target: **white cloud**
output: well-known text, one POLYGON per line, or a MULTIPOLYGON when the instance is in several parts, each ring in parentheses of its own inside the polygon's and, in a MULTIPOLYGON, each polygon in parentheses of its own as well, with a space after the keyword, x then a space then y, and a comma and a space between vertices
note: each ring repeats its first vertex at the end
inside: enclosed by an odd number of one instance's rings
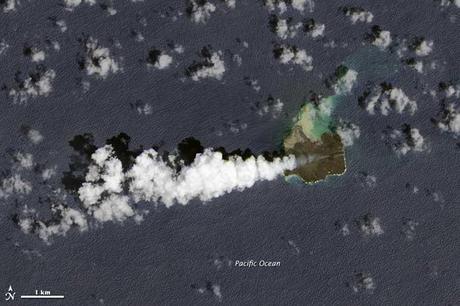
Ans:
POLYGON ((36 72, 32 73, 22 81, 18 83, 16 88, 12 88, 9 92, 9 96, 13 98, 13 103, 18 104, 23 104, 27 102, 31 98, 35 98, 41 96, 47 97, 52 91, 52 82, 57 74, 52 69, 44 70, 39 68, 36 72))
POLYGON ((367 236, 378 236, 383 235, 384 231, 379 218, 372 216, 368 214, 364 216, 359 220, 358 219, 359 227, 360 229, 363 234, 367 236))
POLYGON ((4 54, 9 47, 8 43, 4 40, 2 39, 0 42, 0 56, 4 54))
POLYGON ((100 222, 115 221, 121 222, 125 220, 129 217, 135 216, 135 211, 129 204, 129 199, 127 196, 123 196, 111 194, 109 197, 103 199, 99 205, 95 208, 91 210, 91 214, 95 217, 94 218, 100 222))
POLYGON ((42 171, 41 176, 44 181, 46 181, 50 179, 51 178, 56 175, 56 167, 51 167, 53 168, 47 168, 42 171))
MULTIPOLYGON (((125 170, 110 144, 98 149, 92 154, 84 182, 78 190, 78 197, 81 202, 81 208, 71 208, 65 204, 65 195, 61 195, 59 199, 51 201, 51 219, 41 220, 36 211, 25 208, 17 223, 25 233, 35 234, 48 244, 55 235, 65 236, 70 229, 74 227, 81 231, 87 231, 92 224, 96 226, 108 222, 124 222, 127 218, 139 223, 147 211, 139 211, 135 204, 140 201, 147 201, 155 204, 161 202, 168 207, 176 203, 184 205, 196 198, 207 201, 233 191, 242 191, 253 186, 256 182, 273 180, 282 175, 287 170, 292 170, 298 165, 296 158, 292 155, 274 159, 270 161, 261 156, 244 159, 237 155, 232 155, 225 159, 222 153, 208 149, 197 155, 192 163, 185 165, 183 161, 178 161, 176 155, 170 155, 168 161, 164 161, 162 156, 152 149, 145 151, 139 155, 129 169, 125 170), (170 164, 181 165, 180 170, 170 164)), ((21 174, 17 173, 3 180, 0 186, 0 198, 7 198, 11 195, 15 194, 20 196, 31 192, 32 188, 30 183, 22 179, 21 174)), ((32 157, 24 154, 15 156, 21 167, 15 170, 30 169, 33 164, 32 157)), ((55 175, 56 167, 43 170, 39 175, 45 181, 55 175)), ((212 290, 217 298, 221 298, 220 288, 216 287, 212 290)), ((60 191, 54 190, 59 195, 60 191)))
POLYGON ((191 76, 192 80, 197 81, 201 79, 208 78, 214 78, 221 81, 226 70, 222 52, 218 51, 210 53, 209 51, 202 51, 202 56, 203 60, 201 62, 193 64, 187 68, 187 73, 191 76))
POLYGON ((179 54, 180 54, 184 53, 184 49, 185 50, 183 46, 178 44, 177 44, 175 45, 174 46, 174 50, 173 48, 174 52, 175 52, 179 54))
POLYGON ((80 211, 60 204, 58 205, 53 205, 52 210, 52 215, 58 215, 59 219, 52 219, 51 222, 45 222, 28 217, 20 219, 18 224, 24 233, 33 233, 37 234, 39 238, 43 240, 47 243, 49 243, 52 236, 57 235, 65 236, 68 231, 73 227, 77 228, 82 232, 88 230, 88 224, 86 216, 80 211))
POLYGON ((4 179, 2 181, 0 188, 0 198, 8 198, 10 195, 15 194, 19 194, 21 195, 28 194, 32 191, 32 187, 31 183, 23 179, 19 173, 16 173, 11 176, 4 179))
POLYGON ((366 291, 371 292, 376 288, 376 285, 374 280, 370 274, 368 273, 357 273, 355 276, 354 282, 351 286, 354 292, 366 291))
POLYGON ((166 52, 153 48, 149 51, 147 61, 147 65, 152 66, 160 70, 166 69, 167 68, 172 64, 173 60, 172 56, 168 55, 166 52))
POLYGON ((297 10, 303 12, 308 4, 309 4, 311 8, 313 5, 313 1, 303 0, 292 0, 292 7, 297 10))
POLYGON ((135 108, 139 115, 151 115, 153 112, 153 108, 151 104, 140 101, 135 102, 137 103, 132 104, 132 107, 135 108))
POLYGON ((389 101, 390 101, 395 104, 394 105, 395 110, 399 113, 401 113, 407 109, 408 109, 410 113, 414 113, 417 108, 416 102, 412 100, 410 100, 406 94, 399 88, 392 88, 390 91, 389 97, 389 101))
POLYGON ((15 11, 16 5, 17 4, 19 4, 19 1, 17 0, 6 0, 2 3, 0 3, 0 7, 2 7, 4 13, 9 13, 7 12, 15 11))
POLYGON ((92 5, 96 4, 96 0, 63 0, 67 10, 71 10, 70 11, 77 7, 81 4, 84 3, 88 3, 86 4, 92 5))
POLYGON ((449 6, 452 4, 453 4, 459 8, 460 8, 460 0, 440 0, 440 5, 444 7, 448 7, 449 6))
POLYGON ((346 73, 341 77, 337 80, 337 81, 333 86, 334 92, 335 90, 336 95, 342 95, 350 93, 353 87, 356 82, 358 74, 355 70, 349 69, 348 69, 346 73))
POLYGON ((57 41, 52 41, 51 43, 54 50, 56 51, 60 51, 60 47, 61 49, 59 42, 57 41))
POLYGON ((457 136, 460 136, 460 111, 459 109, 455 107, 455 105, 451 103, 447 105, 443 113, 443 115, 441 119, 438 123, 438 127, 443 131, 451 132, 457 136))
MULTIPOLYGON (((144 200, 156 203, 162 201, 168 208, 175 203, 186 204, 195 197, 203 201, 207 201, 235 190, 241 191, 254 185, 257 181, 272 180, 283 174, 285 170, 292 170, 298 165, 294 156, 288 156, 268 161, 262 156, 249 158, 244 160, 239 156, 229 156, 228 160, 224 159, 222 153, 207 149, 202 153, 197 155, 192 164, 183 166, 179 173, 175 168, 171 168, 153 149, 147 150, 137 157, 133 166, 127 172, 123 171, 121 161, 117 159, 111 146, 107 145, 95 151, 91 158, 92 162, 88 169, 84 182, 78 191, 80 201, 84 210, 80 211, 61 205, 54 205, 52 209, 52 215, 59 218, 52 218, 53 222, 43 222, 29 217, 21 219, 19 223, 24 232, 35 232, 42 239, 46 241, 53 235, 65 235, 72 225, 76 225, 81 231, 88 230, 88 218, 92 217, 96 222, 101 223, 112 221, 122 222, 129 218, 133 218, 137 222, 142 221, 142 213, 136 210, 133 203, 144 200)), ((27 193, 31 192, 31 187, 21 179, 17 173, 14 177, 4 180, 2 197, 6 197, 14 192, 19 193, 27 193)), ((171 161, 176 158, 171 155, 171 161)))
POLYGON ((454 97, 455 96, 456 98, 460 98, 460 85, 453 86, 455 85, 449 85, 444 91, 446 98, 454 97))
POLYGON ((360 127, 350 122, 347 122, 341 121, 338 126, 336 131, 337 133, 340 137, 344 146, 352 146, 356 138, 357 140, 360 136, 360 127))
POLYGON ((424 69, 424 65, 422 61, 414 61, 412 64, 411 62, 407 63, 407 64, 414 69, 419 73, 423 73, 424 69))
POLYGON ((416 227, 420 224, 416 221, 411 219, 405 219, 403 222, 403 228, 402 230, 408 240, 412 240, 415 238, 416 232, 416 227))
POLYGON ((236 8, 236 0, 224 0, 225 3, 229 8, 234 9, 236 8))
MULTIPOLYGON (((407 39, 403 39, 400 41, 396 51, 398 57, 403 59, 403 62, 410 67, 414 69, 419 73, 424 74, 425 66, 423 61, 418 58, 422 57, 426 57, 432 53, 434 44, 432 40, 426 40, 425 38, 416 36, 408 40, 407 39)), ((431 65, 425 67, 431 68, 432 70, 436 69, 436 62, 431 62, 431 65)))
POLYGON ((376 25, 372 27, 372 32, 369 36, 369 38, 372 44, 378 47, 383 50, 387 48, 391 44, 392 40, 390 31, 383 30, 378 26, 376 25))
MULTIPOLYGON (((206 286, 202 287, 198 287, 197 285, 193 284, 192 287, 193 288, 199 293, 202 294, 206 293, 210 293, 214 295, 216 299, 220 302, 222 301, 222 297, 221 286, 217 284, 214 284, 210 282, 207 282, 206 286)), ((231 261, 229 261, 229 266, 231 263, 231 261)))
POLYGON ((29 128, 27 131, 27 134, 26 134, 28 138, 33 144, 37 144, 43 141, 44 137, 43 136, 38 130, 29 128))
POLYGON ((88 214, 93 216, 98 222, 117 221, 123 221, 135 215, 135 211, 129 204, 129 197, 121 194, 125 175, 123 171, 121 161, 114 157, 114 153, 111 146, 107 145, 95 151, 92 157, 93 162, 89 168, 85 180, 87 181, 78 189, 79 198, 84 206, 87 210, 88 214))
POLYGON ((418 45, 415 50, 416 55, 422 57, 429 55, 432 52, 434 43, 431 41, 423 40, 418 45))
POLYGON ((423 152, 428 150, 428 146, 425 141, 424 137, 420 133, 420 132, 417 128, 413 128, 406 124, 400 129, 395 129, 390 132, 387 139, 393 150, 398 156, 403 156, 410 152, 423 152))
POLYGON ((14 157, 14 158, 17 163, 19 167, 29 170, 32 169, 33 165, 34 165, 33 158, 32 154, 28 153, 17 152, 14 157))
POLYGON ((347 223, 344 223, 342 227, 340 229, 340 233, 344 236, 348 236, 350 235, 350 231, 349 227, 347 223))
POLYGON ((136 42, 142 42, 146 39, 145 38, 141 32, 136 32, 138 31, 134 32, 133 31, 134 38, 136 42))
POLYGON ((307 34, 313 38, 324 36, 325 26, 324 24, 318 23, 313 19, 310 19, 304 22, 304 30, 307 34))
POLYGON ((281 39, 285 39, 289 36, 290 37, 292 37, 296 35, 296 32, 289 31, 289 27, 286 19, 278 19, 276 26, 276 33, 281 39))
POLYGON ((271 11, 276 10, 281 14, 283 14, 287 11, 288 7, 288 5, 292 7, 294 9, 298 11, 303 13, 306 9, 307 10, 311 13, 314 9, 314 5, 315 5, 313 0, 265 0, 264 2, 266 7, 271 11))
POLYGON ((206 0, 202 1, 193 0, 189 0, 187 11, 190 16, 191 20, 196 23, 206 23, 206 21, 210 18, 211 14, 212 13, 216 10, 216 6, 206 0))
POLYGON ((213 293, 220 302, 222 299, 221 287, 218 285, 217 284, 213 284, 212 287, 212 291, 213 293))
POLYGON ((388 47, 391 43, 392 42, 391 35, 389 31, 381 31, 378 37, 377 36, 373 42, 374 45, 380 47, 378 48, 384 49, 388 47))
POLYGON ((325 26, 324 24, 315 24, 315 25, 311 32, 310 33, 313 38, 314 38, 325 35, 324 34, 325 26))
POLYGON ((361 183, 361 186, 366 187, 374 188, 377 184, 377 177, 373 175, 371 175, 365 172, 360 172, 358 177, 361 183))
POLYGON ((393 110, 400 114, 406 111, 413 115, 417 109, 417 105, 416 101, 412 100, 404 93, 402 89, 391 87, 393 86, 385 87, 388 85, 381 85, 381 87, 373 90, 366 98, 364 102, 366 105, 366 109, 370 115, 374 115, 376 110, 379 110, 382 114, 386 116, 393 110))
POLYGON ((157 62, 154 64, 155 68, 160 69, 160 70, 168 68, 172 62, 173 61, 172 57, 166 54, 161 54, 158 58, 157 62))
MULTIPOLYGON (((224 159, 222 153, 207 149, 202 153, 197 155, 194 161, 191 165, 183 167, 179 173, 162 160, 161 156, 153 149, 147 150, 137 157, 134 164, 130 170, 124 173, 120 161, 114 156, 112 146, 106 145, 95 152, 92 156, 93 161, 86 176, 86 181, 78 191, 80 199, 85 207, 92 211, 96 211, 102 202, 107 196, 112 194, 121 195, 123 182, 127 181, 129 185, 130 195, 136 202, 142 200, 156 202, 161 201, 169 207, 176 202, 184 205, 194 198, 198 198, 203 201, 207 201, 235 190, 241 191, 254 185, 257 181, 272 180, 283 174, 285 170, 293 170, 297 165, 296 159, 292 156, 277 158, 270 162, 261 156, 248 158, 244 160, 239 156, 229 156, 228 161, 224 159)), ((126 207, 127 201, 116 199, 126 207)), ((132 213, 127 208, 122 211, 132 213)))
POLYGON ((65 20, 61 19, 62 20, 57 20, 55 24, 59 27, 61 32, 63 33, 67 31, 67 26, 65 20))
POLYGON ((95 75, 102 78, 106 78, 110 73, 116 73, 121 70, 117 61, 111 57, 109 49, 99 45, 97 40, 91 37, 86 40, 85 47, 85 65, 86 71, 88 75, 95 75))
POLYGON ((296 36, 298 31, 302 26, 302 23, 292 24, 291 23, 291 19, 285 19, 279 18, 275 15, 272 15, 270 19, 270 23, 272 27, 272 31, 276 33, 279 38, 283 39, 292 38, 296 36))
POLYGON ((24 55, 30 58, 32 62, 38 63, 45 60, 46 55, 44 51, 40 50, 36 47, 25 47, 23 53, 24 51, 24 55))
POLYGON ((251 86, 251 87, 254 91, 259 92, 261 90, 261 86, 259 85, 259 81, 256 79, 245 78, 246 84, 247 85, 251 86))
POLYGON ((106 9, 107 13, 111 16, 115 15, 117 12, 117 10, 111 6, 107 6, 106 9))
POLYGON ((294 46, 284 45, 280 45, 275 47, 274 53, 276 59, 278 59, 280 63, 285 64, 292 64, 301 66, 305 71, 311 71, 313 68, 312 62, 313 58, 307 54, 305 50, 299 49, 294 46))
POLYGON ((275 158, 272 163, 266 160, 261 156, 249 158, 245 160, 238 156, 230 156, 228 160, 224 160, 221 153, 207 149, 196 157, 191 165, 183 168, 180 173, 177 173, 163 162, 157 152, 151 149, 138 156, 134 165, 127 175, 130 179, 130 190, 136 201, 142 200, 155 201, 161 200, 169 207, 175 202, 185 205, 194 198, 198 198, 203 201, 207 201, 235 190, 241 191, 254 185, 257 181, 270 180, 274 179, 285 171, 296 167, 296 161, 294 157, 275 158))
POLYGON ((45 52, 37 49, 32 49, 32 51, 31 58, 32 62, 38 62, 36 63, 43 61, 45 58, 45 52))
POLYGON ((410 134, 408 137, 408 142, 413 151, 417 152, 421 152, 426 150, 426 146, 424 138, 420 133, 418 129, 414 128, 410 128, 410 134))
POLYGON ((232 58, 234 62, 236 62, 238 66, 241 66, 243 62, 243 61, 242 57, 238 54, 234 54, 232 58))
POLYGON ((264 116, 268 114, 272 114, 271 115, 274 119, 278 118, 281 114, 283 110, 284 104, 279 98, 274 98, 270 96, 269 95, 268 99, 262 102, 259 102, 254 105, 256 112, 259 116, 264 116))
POLYGON ((372 23, 374 16, 371 12, 367 11, 362 8, 358 7, 347 7, 343 9, 343 10, 346 16, 348 16, 353 24, 355 24, 358 22, 372 23))

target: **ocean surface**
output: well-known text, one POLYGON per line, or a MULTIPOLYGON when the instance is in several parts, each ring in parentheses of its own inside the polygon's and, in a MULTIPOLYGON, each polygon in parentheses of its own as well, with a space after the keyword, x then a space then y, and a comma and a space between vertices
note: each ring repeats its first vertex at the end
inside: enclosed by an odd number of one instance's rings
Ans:
MULTIPOLYGON (((25 44, 36 46, 47 53, 43 64, 57 73, 48 97, 29 98, 26 104, 14 104, 6 89, 0 93, 0 167, 5 176, 11 169, 11 152, 21 151, 32 154, 36 163, 55 168, 57 173, 46 185, 33 175, 28 178, 34 187, 29 194, 0 199, 0 289, 6 293, 10 284, 16 293, 16 299, 5 303, 25 305, 337 305, 460 305, 460 141, 451 133, 442 132, 432 121, 440 110, 440 98, 430 95, 430 90, 437 91, 439 82, 460 83, 460 9, 453 4, 447 7, 436 1, 315 1, 314 12, 289 10, 284 16, 300 21, 309 17, 326 25, 323 38, 313 39, 301 31, 288 42, 306 50, 313 58, 313 70, 309 72, 295 66, 279 64, 273 57, 273 44, 281 41, 268 27, 270 11, 259 1, 237 0, 235 9, 227 8, 221 1, 214 1, 217 9, 204 24, 193 23, 187 16, 185 1, 114 1, 115 15, 111 16, 97 4, 93 6, 83 3, 72 11, 66 10, 62 1, 22 0, 11 13, 0 12, 0 36, 9 46, 0 56, 0 83, 10 87, 18 70, 25 72, 36 65, 22 55, 25 44), (132 220, 94 224, 85 233, 72 228, 65 236, 54 236, 49 244, 32 234, 25 234, 11 218, 26 206, 45 214, 49 209, 45 199, 56 188, 64 189, 61 182, 63 172, 67 171, 73 151, 68 142, 76 135, 91 132, 97 145, 102 146, 105 140, 122 132, 130 136, 133 147, 156 145, 171 152, 182 139, 192 136, 200 140, 204 147, 249 148, 255 153, 278 149, 297 112, 313 91, 326 96, 334 94, 323 82, 342 62, 358 72, 358 79, 350 94, 341 100, 334 112, 335 118, 353 122, 360 127, 361 135, 346 150, 347 172, 313 185, 286 182, 283 178, 268 182, 262 181, 241 192, 235 191, 204 203, 197 199, 188 203, 167 208, 160 203, 141 203, 149 212, 139 224, 132 220), (421 35, 434 41, 433 53, 424 59, 426 68, 435 61, 435 67, 421 74, 401 63, 395 51, 379 49, 365 41, 365 35, 374 23, 391 32, 394 41, 421 35), (358 105, 358 98, 369 85, 390 82, 401 89, 419 105, 415 114, 371 115, 358 105), (103 79, 90 76, 78 68, 77 55, 83 49, 77 39, 86 34, 98 39, 120 63, 122 70, 103 79), (223 52, 226 68, 222 79, 191 80, 183 72, 198 57, 199 50, 206 45, 223 52), (390 127, 396 129, 405 123, 419 129, 427 145, 426 150, 398 156, 385 140, 384 131, 390 127), (152 46, 166 51, 168 42, 182 45, 185 53, 175 54, 169 69, 157 70, 146 67, 146 59, 152 46), (258 115, 252 107, 256 101, 265 101, 270 95, 284 102, 283 113, 276 118, 258 115), (345 5, 361 6, 375 14, 372 23, 352 24, 338 8, 345 5), (65 295, 64 301, 18 300, 20 294, 33 294, 37 288, 65 295), (359 225, 365 215, 377 217, 384 233, 367 236, 359 225), (235 260, 280 261, 280 267, 234 267, 235 260), (41 132, 44 141, 34 145, 20 131, 25 124, 41 132), (151 104, 151 114, 141 114, 132 106, 137 102, 151 104), (64 19, 68 28, 63 34, 49 18, 64 19), (144 40, 138 43, 132 36, 132 29, 142 33, 144 40), (261 89, 257 91, 247 84, 248 79, 257 80, 261 89), (373 286, 365 287, 361 275, 369 276, 373 286), (60 51, 55 51, 47 41, 59 41, 60 51), (82 80, 90 83, 87 93, 83 89, 82 80), (233 57, 236 53, 242 58, 241 66, 233 57), (331 41, 337 43, 335 48, 323 46, 331 41), (377 178, 373 184, 365 180, 370 176, 377 178)), ((68 194, 69 205, 79 205, 68 194)))

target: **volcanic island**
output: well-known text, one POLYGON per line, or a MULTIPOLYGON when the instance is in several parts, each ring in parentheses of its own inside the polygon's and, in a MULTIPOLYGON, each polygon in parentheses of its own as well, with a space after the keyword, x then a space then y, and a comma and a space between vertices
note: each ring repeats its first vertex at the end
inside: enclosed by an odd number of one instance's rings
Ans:
POLYGON ((334 121, 332 117, 332 111, 340 97, 337 95, 323 98, 318 103, 310 102, 304 104, 297 116, 293 125, 283 142, 284 151, 286 155, 293 154, 303 163, 295 169, 286 171, 285 176, 287 180, 294 177, 299 179, 308 184, 314 183, 323 180, 328 176, 341 175, 346 171, 346 164, 344 148, 340 137, 335 131, 334 121))

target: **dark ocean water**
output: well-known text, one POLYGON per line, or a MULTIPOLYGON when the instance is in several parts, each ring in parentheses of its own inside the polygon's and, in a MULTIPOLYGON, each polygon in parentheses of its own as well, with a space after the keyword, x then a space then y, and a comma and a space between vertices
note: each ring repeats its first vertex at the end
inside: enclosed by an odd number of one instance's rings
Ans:
MULTIPOLYGON (((91 132, 99 145, 121 131, 130 135, 134 146, 160 144, 164 150, 172 150, 183 138, 191 136, 200 139, 204 147, 249 148, 254 152, 277 149, 294 116, 311 90, 327 95, 332 94, 322 81, 344 62, 359 72, 358 81, 352 92, 336 109, 336 116, 360 125, 361 137, 346 151, 347 173, 314 185, 288 184, 281 178, 272 182, 261 182, 243 192, 234 192, 203 204, 197 200, 168 208, 146 203, 150 211, 143 222, 106 223, 85 233, 72 230, 64 237, 55 237, 49 246, 33 235, 22 234, 10 217, 26 204, 39 210, 45 209, 39 199, 50 191, 35 181, 32 193, 22 199, 0 201, 0 289, 6 291, 11 283, 18 295, 44 289, 67 296, 63 301, 52 301, 48 304, 91 305, 100 303, 114 305, 460 305, 460 151, 453 136, 441 131, 429 120, 439 112, 439 100, 422 91, 436 88, 439 82, 452 80, 459 83, 460 59, 459 21, 460 9, 452 5, 443 9, 435 1, 316 1, 315 11, 302 16, 296 12, 286 13, 297 19, 312 18, 326 24, 325 37, 316 41, 301 33, 290 42, 306 50, 313 58, 313 72, 277 64, 272 55, 272 43, 280 40, 267 28, 269 13, 258 1, 238 0, 233 11, 220 4, 206 24, 194 24, 184 15, 176 21, 160 15, 185 11, 184 1, 114 2, 117 15, 109 16, 98 6, 81 5, 72 12, 66 11, 59 1, 22 1, 13 13, 0 13, 0 37, 11 46, 0 57, 0 83, 11 84, 17 70, 27 71, 33 65, 21 54, 25 43, 37 45, 48 54, 43 64, 56 71, 52 94, 45 98, 30 99, 27 105, 14 105, 5 92, 1 93, 0 148, 2 170, 10 168, 8 151, 15 150, 30 152, 36 161, 57 167, 58 176, 52 180, 60 188, 60 177, 67 169, 72 149, 67 143, 74 135, 91 132), (397 55, 368 46, 363 37, 374 23, 389 30, 395 39, 423 36, 434 40, 434 50, 426 62, 437 61, 438 68, 422 75, 400 64, 397 55), (357 99, 370 81, 377 84, 385 81, 397 84, 419 105, 415 115, 371 116, 358 106, 357 99), (122 57, 123 72, 98 81, 78 69, 76 55, 81 49, 77 39, 83 32, 95 37, 117 57, 122 57), (430 151, 398 157, 382 140, 382 132, 388 125, 398 129, 405 122, 417 127, 428 143, 430 151), (216 50, 223 50, 227 69, 221 82, 210 79, 198 82, 185 78, 184 69, 195 60, 200 49, 209 44, 216 50), (174 57, 173 68, 162 71, 148 70, 144 61, 151 46, 166 50, 168 40, 183 45, 185 53, 174 57), (279 118, 261 117, 251 110, 251 103, 264 100, 271 94, 285 103, 284 114, 279 118), (353 25, 337 9, 344 5, 361 5, 375 14, 373 23, 353 25), (367 213, 379 218, 385 233, 379 236, 365 237, 354 223, 367 213), (238 268, 226 262, 245 259, 281 261, 280 268, 238 268), (20 133, 21 124, 30 126, 44 134, 44 142, 31 145, 20 133), (358 272, 370 274, 376 286, 373 290, 353 290, 358 272), (138 100, 152 104, 152 115, 139 115, 130 105, 138 100), (404 233, 407 219, 417 221, 414 238, 410 241, 404 233), (49 17, 66 20, 68 29, 64 34, 51 25, 49 17), (227 124, 236 120, 247 124, 247 129, 233 134, 227 124), (378 179, 375 187, 362 186, 363 171, 378 179), (244 83, 244 77, 257 79, 262 89, 258 93, 244 83), (132 29, 142 32, 146 41, 136 43, 129 33, 132 29), (59 52, 46 48, 46 39, 59 41, 61 48, 59 52), (89 91, 84 94, 78 81, 82 78, 91 82, 89 91), (349 225, 350 235, 343 236, 336 224, 349 225), (242 56, 243 64, 239 66, 231 60, 234 53, 242 56), (339 48, 323 48, 330 39, 336 41, 339 48), (407 183, 420 187, 416 195, 406 188, 407 183), (221 299, 212 292, 213 284, 221 289, 221 299), (148 21, 145 27, 138 22, 143 17, 148 21), (221 269, 214 263, 215 259, 224 263, 221 269), (236 40, 248 41, 249 49, 236 40), (119 41, 121 48, 113 46, 113 40, 119 41)), ((30 302, 16 300, 10 304, 43 305, 46 301, 30 302)))

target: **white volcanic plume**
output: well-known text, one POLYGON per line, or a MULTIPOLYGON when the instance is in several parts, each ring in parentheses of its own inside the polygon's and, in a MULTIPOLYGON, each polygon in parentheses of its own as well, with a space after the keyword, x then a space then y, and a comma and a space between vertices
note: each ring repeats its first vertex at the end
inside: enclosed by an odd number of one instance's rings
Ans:
POLYGON ((208 148, 197 154, 192 162, 186 165, 184 160, 177 161, 176 155, 169 155, 166 162, 154 149, 147 150, 138 155, 129 169, 123 168, 123 163, 116 155, 114 148, 110 144, 96 150, 91 156, 91 160, 84 182, 78 190, 78 197, 81 202, 80 208, 71 208, 63 204, 53 205, 51 211, 52 219, 44 222, 37 216, 19 217, 17 223, 24 233, 35 233, 48 244, 51 237, 57 235, 65 236, 72 227, 77 227, 81 232, 88 230, 92 224, 100 224, 111 221, 116 222, 122 222, 130 218, 139 223, 148 211, 136 209, 136 202, 143 201, 156 203, 163 202, 167 208, 177 203, 185 205, 191 200, 197 198, 203 201, 207 201, 235 190, 241 191, 254 185, 257 181, 272 180, 283 174, 285 170, 293 170, 300 162, 293 155, 275 158, 268 160, 262 156, 253 156, 244 159, 238 155, 226 156, 222 153, 208 148), (178 162, 181 166, 180 170, 176 167, 178 162))
POLYGON ((126 175, 131 179, 129 189, 137 202, 142 199, 152 201, 162 200, 168 207, 175 202, 185 205, 192 199, 197 198, 203 201, 207 201, 235 190, 241 191, 254 185, 257 181, 274 180, 277 176, 282 175, 285 170, 293 170, 296 166, 296 161, 293 156, 277 158, 270 162, 266 160, 263 156, 253 157, 243 160, 240 156, 234 155, 224 161, 222 153, 207 149, 196 157, 191 165, 182 169, 179 174, 165 164, 159 157, 157 152, 152 149, 144 152, 136 158, 136 163, 126 175))
POLYGON ((222 153, 207 149, 197 155, 191 164, 183 167, 179 172, 164 161, 155 150, 151 149, 145 151, 136 158, 133 166, 127 172, 123 172, 121 162, 115 157, 111 145, 106 145, 95 152, 92 156, 93 163, 90 167, 85 182, 79 190, 79 196, 85 207, 88 207, 95 217, 99 214, 106 216, 109 212, 101 213, 100 210, 117 210, 111 215, 116 219, 121 220, 135 214, 129 203, 129 198, 137 202, 143 200, 155 202, 161 201, 168 207, 177 202, 184 205, 194 198, 198 198, 203 201, 207 201, 235 190, 241 191, 252 186, 258 181, 273 180, 285 171, 293 169, 298 165, 294 156, 288 156, 281 158, 275 158, 271 161, 266 160, 263 156, 244 158, 237 155, 230 156, 225 160, 222 153), (123 186, 125 182, 129 191, 126 196, 122 196, 123 186), (107 201, 116 202, 118 205, 108 205, 107 201))

